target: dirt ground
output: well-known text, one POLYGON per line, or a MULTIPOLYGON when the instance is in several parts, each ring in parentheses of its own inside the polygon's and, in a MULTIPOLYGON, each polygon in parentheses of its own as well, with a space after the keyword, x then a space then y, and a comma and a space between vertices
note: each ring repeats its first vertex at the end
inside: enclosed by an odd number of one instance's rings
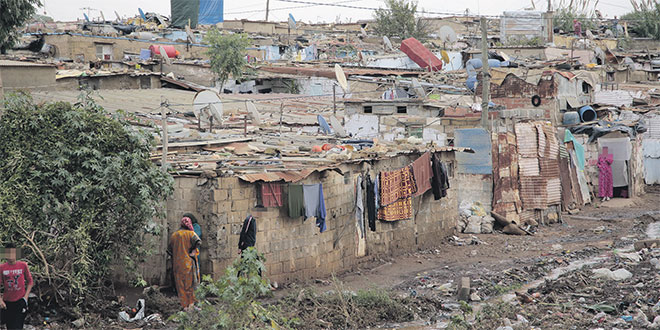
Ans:
MULTIPOLYGON (((475 235, 461 234, 445 239, 437 248, 370 263, 357 271, 331 279, 322 279, 280 288, 266 303, 285 306, 291 316, 298 316, 304 322, 302 328, 358 328, 374 327, 416 329, 456 328, 477 329, 499 329, 620 328, 652 328, 654 319, 660 312, 660 274, 654 264, 660 256, 660 249, 646 249, 637 254, 632 248, 633 242, 648 238, 647 231, 650 224, 660 221, 660 193, 652 192, 636 199, 617 199, 585 208, 576 215, 563 214, 563 223, 539 227, 534 236, 516 236, 499 233, 475 235), (341 315, 332 319, 321 319, 338 312, 332 292, 348 292, 349 299, 354 298, 351 323, 341 323, 341 315), (633 274, 631 278, 618 281, 596 278, 593 269, 625 269, 633 274), (470 301, 462 303, 457 300, 458 283, 462 277, 469 277, 471 282, 470 301), (358 316, 375 309, 380 314, 358 316), (374 303, 387 305, 374 309, 374 303), (365 296, 356 292, 372 291, 365 296)), ((147 297, 147 314, 159 313, 163 321, 178 308, 174 295, 148 294, 128 290, 123 294, 129 298, 124 303, 130 306, 137 297, 147 297)), ((119 323, 106 312, 98 322, 105 328, 175 328, 173 324, 159 321, 131 324, 119 323)), ((50 328, 69 328, 63 325, 50 328)))

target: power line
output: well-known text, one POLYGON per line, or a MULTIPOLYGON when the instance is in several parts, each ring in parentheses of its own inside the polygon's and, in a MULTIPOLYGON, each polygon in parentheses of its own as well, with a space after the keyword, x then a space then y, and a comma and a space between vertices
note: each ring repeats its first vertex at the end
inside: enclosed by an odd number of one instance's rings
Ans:
MULTIPOLYGON (((305 8, 319 6, 315 4, 306 4, 308 5, 296 6, 282 7, 269 9, 269 11, 292 9, 294 9, 305 8)), ((225 13, 225 15, 233 15, 237 14, 254 13, 264 12, 267 10, 265 9, 259 9, 255 10, 251 10, 247 11, 235 12, 225 13)), ((339 2, 324 4, 326 5, 330 5, 346 3, 364 1, 362 0, 345 0, 343 1, 337 1, 339 2)))
MULTIPOLYGON (((386 8, 380 8, 361 6, 346 5, 338 3, 324 3, 307 1, 297 0, 275 0, 281 2, 296 3, 308 5, 313 6, 320 6, 339 7, 344 8, 375 11, 379 9, 384 10, 390 10, 386 8)), ((541 16, 524 16, 490 15, 478 15, 474 17, 482 17, 498 19, 503 18, 518 18, 537 19, 541 16)), ((439 11, 419 11, 420 14, 427 14, 447 16, 465 16, 464 13, 447 12, 439 11)), ((584 20, 607 20, 594 17, 578 16, 574 18, 584 20)), ((643 21, 643 19, 638 19, 636 20, 626 20, 629 21, 643 21)))

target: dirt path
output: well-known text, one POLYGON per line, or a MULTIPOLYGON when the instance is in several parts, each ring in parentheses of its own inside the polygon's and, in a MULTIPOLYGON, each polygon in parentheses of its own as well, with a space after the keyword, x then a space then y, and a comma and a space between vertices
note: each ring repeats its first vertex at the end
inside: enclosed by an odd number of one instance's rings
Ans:
MULTIPOLYGON (((633 239, 644 232, 644 227, 635 228, 639 217, 651 212, 660 211, 660 195, 648 194, 641 198, 631 200, 615 199, 598 208, 588 207, 574 217, 567 215, 563 216, 564 223, 547 226, 541 226, 535 236, 517 236, 498 233, 473 235, 458 234, 457 237, 468 240, 473 236, 478 238, 484 244, 459 246, 447 240, 434 250, 424 251, 397 257, 368 266, 356 272, 349 273, 339 277, 347 289, 354 290, 374 288, 395 289, 402 290, 405 283, 419 276, 432 273, 436 279, 448 281, 456 280, 463 276, 481 276, 486 273, 492 273, 527 264, 535 264, 539 258, 551 256, 561 259, 571 259, 581 257, 574 252, 588 249, 590 255, 609 250, 614 246, 621 246, 632 243, 633 239), (607 220, 588 220, 588 218, 603 218, 607 220)), ((312 286, 324 287, 323 283, 312 286)))

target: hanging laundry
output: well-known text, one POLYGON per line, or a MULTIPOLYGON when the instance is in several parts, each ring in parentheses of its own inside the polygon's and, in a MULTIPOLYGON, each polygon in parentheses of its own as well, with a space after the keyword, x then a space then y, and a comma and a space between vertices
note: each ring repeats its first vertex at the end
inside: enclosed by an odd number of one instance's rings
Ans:
POLYGON ((325 219, 326 217, 326 211, 323 192, 322 184, 311 184, 309 185, 303 185, 304 204, 305 214, 306 218, 312 217, 316 217, 316 223, 320 230, 320 232, 324 232, 326 229, 325 219))
POLYGON ((366 200, 367 208, 367 214, 369 229, 372 231, 376 231, 376 219, 377 215, 376 198, 377 189, 375 183, 377 182, 372 181, 370 175, 366 175, 366 194, 367 202, 366 200))
POLYGON ((419 196, 423 194, 431 188, 431 180, 434 175, 433 174, 431 166, 431 160, 430 153, 426 152, 416 160, 412 164, 413 172, 417 190, 414 196, 419 196))
POLYGON ((447 169, 444 163, 440 162, 440 157, 435 153, 432 158, 432 165, 433 175, 431 183, 432 188, 435 200, 439 200, 443 197, 446 197, 447 191, 450 187, 449 185, 448 174, 447 169))
POLYGON ((380 208, 391 204, 401 199, 412 196, 417 190, 413 173, 412 166, 410 165, 398 170, 387 172, 385 171, 380 173, 380 208))
POLYGON ((356 198, 355 215, 358 226, 360 230, 360 238, 365 238, 364 217, 364 209, 362 183, 362 176, 358 176, 356 186, 356 198))
POLYGON ((381 204, 380 201, 380 174, 378 174, 375 179, 373 189, 374 189, 375 203, 375 209, 377 210, 379 209, 381 204))
POLYGON ((599 197, 606 199, 613 197, 613 189, 612 170, 613 154, 608 153, 608 148, 604 146, 602 153, 599 155, 597 165, 599 169, 599 197))
POLYGON ((406 220, 412 218, 412 197, 408 197, 399 200, 394 203, 379 209, 378 219, 385 221, 391 221, 406 220))
POLYGON ((288 212, 290 218, 299 218, 305 214, 305 207, 303 189, 303 185, 288 184, 287 198, 288 212))
POLYGON ((262 206, 267 207, 279 207, 283 206, 282 191, 282 185, 279 183, 260 183, 260 189, 262 206))

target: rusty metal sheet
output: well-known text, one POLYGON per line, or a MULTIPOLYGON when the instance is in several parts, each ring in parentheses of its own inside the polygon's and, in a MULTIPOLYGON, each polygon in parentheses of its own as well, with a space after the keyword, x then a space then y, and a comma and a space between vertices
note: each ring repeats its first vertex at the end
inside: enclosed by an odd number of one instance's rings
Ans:
POLYGON ((537 153, 539 157, 543 157, 545 155, 547 143, 546 144, 546 139, 545 134, 543 130, 543 125, 538 122, 534 124, 535 131, 536 129, 538 147, 537 145, 537 153))
POLYGON ((540 176, 548 179, 553 178, 559 178, 560 174, 559 163, 557 159, 543 158, 539 160, 540 170, 540 176))
POLYGON ((520 177, 521 188, 520 189, 520 197, 521 197, 524 209, 545 209, 547 206, 547 183, 545 178, 538 176, 534 177, 520 177))
POLYGON ((528 123, 517 123, 515 126, 515 130, 517 143, 518 153, 521 157, 537 157, 538 153, 537 136, 536 131, 532 125, 528 123))
POLYGON ((531 158, 519 157, 518 160, 519 172, 521 177, 531 177, 540 175, 540 169, 539 162, 538 158, 531 158))
POLYGON ((561 184, 561 180, 558 178, 547 179, 546 187, 547 201, 547 205, 556 205, 561 203, 561 190, 562 192, 561 184))

